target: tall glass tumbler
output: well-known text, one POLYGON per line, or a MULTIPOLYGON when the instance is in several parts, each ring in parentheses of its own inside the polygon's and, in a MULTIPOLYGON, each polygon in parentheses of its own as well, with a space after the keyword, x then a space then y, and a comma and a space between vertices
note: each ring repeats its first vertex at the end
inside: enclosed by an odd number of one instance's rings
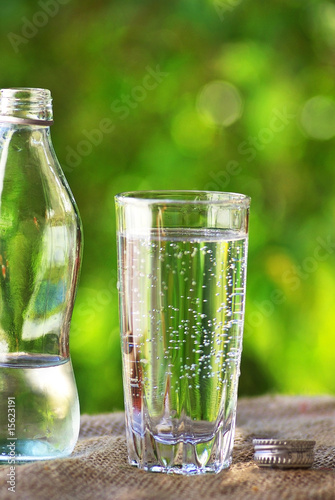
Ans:
POLYGON ((123 193, 116 196, 118 239, 119 301, 127 441, 129 462, 143 469, 151 471, 185 474, 217 472, 230 466, 234 438, 238 380, 240 369, 244 315, 248 229, 250 198, 242 194, 198 191, 149 191, 123 193))

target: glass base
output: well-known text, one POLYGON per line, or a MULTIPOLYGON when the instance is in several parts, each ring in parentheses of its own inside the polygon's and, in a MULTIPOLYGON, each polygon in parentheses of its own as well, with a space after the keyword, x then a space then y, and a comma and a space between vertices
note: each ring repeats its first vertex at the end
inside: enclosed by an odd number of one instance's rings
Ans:
POLYGON ((169 474, 192 475, 198 475, 212 473, 218 473, 224 469, 230 468, 231 459, 217 467, 212 466, 210 467, 199 467, 195 464, 191 464, 177 465, 168 467, 164 467, 161 465, 150 465, 146 466, 134 461, 129 461, 130 465, 136 466, 139 468, 149 472, 157 472, 169 474))
POLYGON ((53 459, 67 456, 72 453, 72 448, 70 449, 60 450, 55 448, 47 442, 39 440, 15 440, 13 441, 5 439, 7 440, 0 440, 0 464, 16 463, 16 464, 29 462, 30 461, 40 461, 53 459))
POLYGON ((142 437, 133 431, 128 432, 128 449, 129 463, 141 469, 152 472, 160 472, 169 474, 196 475, 210 473, 219 473, 221 470, 226 469, 230 466, 232 460, 231 456, 232 452, 234 433, 234 429, 230 428, 229 430, 225 430, 219 429, 212 439, 205 442, 178 442, 173 444, 169 444, 160 441, 159 437, 151 435, 148 430, 142 437))

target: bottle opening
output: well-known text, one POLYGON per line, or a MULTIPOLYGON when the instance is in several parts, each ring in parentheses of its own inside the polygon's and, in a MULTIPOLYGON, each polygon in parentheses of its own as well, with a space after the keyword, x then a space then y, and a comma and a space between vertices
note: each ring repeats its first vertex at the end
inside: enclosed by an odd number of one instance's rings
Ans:
POLYGON ((52 124, 53 117, 52 110, 52 103, 51 92, 46 89, 24 87, 20 88, 9 88, 0 90, 0 121, 8 121, 14 123, 30 123, 37 122, 37 124, 44 121, 44 125, 48 125, 52 124))

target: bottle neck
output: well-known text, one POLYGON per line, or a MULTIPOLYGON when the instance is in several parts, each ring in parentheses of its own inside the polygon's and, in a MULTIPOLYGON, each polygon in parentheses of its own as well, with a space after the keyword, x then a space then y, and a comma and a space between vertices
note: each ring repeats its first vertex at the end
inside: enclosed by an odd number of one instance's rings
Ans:
POLYGON ((9 89, 0 89, 0 123, 10 123, 20 125, 29 125, 50 126, 53 122, 51 94, 49 90, 33 88, 9 88, 9 89))

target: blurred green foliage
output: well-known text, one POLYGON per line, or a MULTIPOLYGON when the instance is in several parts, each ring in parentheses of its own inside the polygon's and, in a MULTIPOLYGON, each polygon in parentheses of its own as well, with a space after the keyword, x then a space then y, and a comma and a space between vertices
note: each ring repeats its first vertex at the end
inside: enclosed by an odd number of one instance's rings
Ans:
POLYGON ((52 131, 54 146, 80 209, 85 231, 84 261, 72 324, 71 350, 80 396, 82 412, 99 412, 121 408, 123 404, 116 282, 116 256, 114 194, 126 190, 151 189, 204 189, 243 192, 252 197, 245 337, 239 395, 269 392, 304 393, 335 393, 334 299, 335 295, 335 181, 334 158, 335 4, 323 1, 273 0, 267 3, 260 0, 173 0, 169 2, 105 0, 17 0, 2 3, 0 22, 1 47, 0 62, 1 87, 31 86, 49 88, 53 93, 55 122, 52 131))

